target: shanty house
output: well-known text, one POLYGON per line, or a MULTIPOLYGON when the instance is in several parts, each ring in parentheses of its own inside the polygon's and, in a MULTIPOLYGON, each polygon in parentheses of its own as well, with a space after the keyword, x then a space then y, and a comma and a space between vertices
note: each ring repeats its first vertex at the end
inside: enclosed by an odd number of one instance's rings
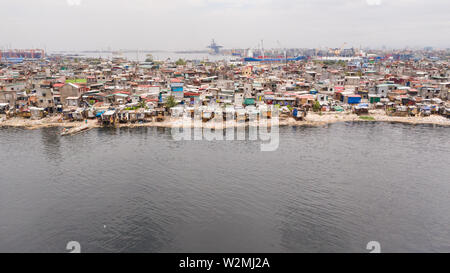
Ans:
POLYGON ((60 89, 61 103, 66 105, 66 98, 71 97, 79 97, 86 91, 85 88, 73 83, 67 83, 60 89))

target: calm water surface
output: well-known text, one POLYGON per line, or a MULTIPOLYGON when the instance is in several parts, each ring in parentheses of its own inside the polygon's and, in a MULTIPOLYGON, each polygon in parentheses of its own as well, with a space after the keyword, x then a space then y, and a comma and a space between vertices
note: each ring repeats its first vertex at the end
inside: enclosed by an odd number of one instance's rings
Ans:
POLYGON ((73 136, 60 137, 58 128, 35 130, 0 128, 0 252, 64 252, 68 241, 80 241, 83 252, 364 252, 367 242, 374 240, 381 242, 382 252, 415 251, 423 252, 450 251, 450 128, 382 123, 341 123, 319 128, 301 127, 284 127, 280 129, 280 146, 276 152, 261 152, 258 141, 187 141, 179 142, 172 140, 169 129, 155 128, 121 129, 96 129, 73 136))

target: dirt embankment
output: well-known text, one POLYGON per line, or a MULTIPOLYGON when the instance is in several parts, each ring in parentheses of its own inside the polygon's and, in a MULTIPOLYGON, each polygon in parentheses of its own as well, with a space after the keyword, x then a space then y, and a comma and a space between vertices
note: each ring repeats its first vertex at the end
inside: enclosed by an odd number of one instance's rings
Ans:
POLYGON ((337 122, 354 121, 372 121, 389 122, 393 122, 413 124, 432 124, 444 126, 450 126, 450 119, 444 117, 439 115, 433 115, 426 117, 398 117, 390 116, 386 115, 384 110, 371 110, 368 114, 364 116, 369 118, 361 118, 363 116, 359 116, 355 114, 347 112, 337 113, 322 113, 322 115, 315 113, 311 113, 306 117, 306 121, 313 123, 320 124, 328 124, 337 122))
POLYGON ((99 126, 96 120, 78 121, 73 122, 69 121, 64 121, 59 115, 55 115, 57 116, 46 117, 42 119, 36 120, 26 118, 16 117, 6 119, 6 117, 0 117, 0 127, 19 127, 31 130, 36 129, 50 127, 63 127, 67 131, 72 132, 76 132, 82 128, 87 129, 95 128, 99 126))
MULTIPOLYGON (((394 117, 386 115, 383 110, 371 110, 368 115, 364 119, 357 115, 349 112, 325 112, 321 114, 310 112, 304 121, 297 121, 292 118, 279 118, 279 125, 284 126, 319 126, 338 122, 359 121, 369 121, 392 122, 415 124, 434 124, 444 126, 450 126, 450 120, 440 115, 433 115, 426 117, 394 117)), ((36 129, 48 127, 63 127, 76 132, 82 129, 100 127, 97 120, 77 121, 72 122, 62 120, 61 116, 58 115, 37 120, 16 117, 8 119, 4 116, 0 116, 0 127, 4 126, 15 127, 22 127, 26 129, 36 129)), ((165 127, 169 128, 176 127, 184 127, 183 123, 176 119, 168 118, 162 122, 130 123, 118 124, 117 127, 165 127)), ((224 128, 244 126, 257 126, 258 122, 248 122, 244 124, 233 121, 223 122, 219 127, 213 122, 192 124, 191 127, 213 128, 224 128)), ((274 125, 269 122, 268 126, 274 125)))

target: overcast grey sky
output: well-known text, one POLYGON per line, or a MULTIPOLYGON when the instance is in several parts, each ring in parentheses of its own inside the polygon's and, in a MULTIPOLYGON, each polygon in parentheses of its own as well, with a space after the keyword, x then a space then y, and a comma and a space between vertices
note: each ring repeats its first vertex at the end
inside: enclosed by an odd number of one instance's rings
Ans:
POLYGON ((205 49, 212 38, 227 48, 243 48, 256 47, 262 38, 266 48, 279 47, 278 40, 282 47, 339 47, 345 42, 350 46, 362 46, 379 47, 383 45, 397 48, 423 46, 450 47, 450 0, 444 0, 12 0, 0 0, 0 15, 2 19, 0 26, 0 47, 26 48, 39 47, 51 50, 120 49, 160 49, 169 50, 192 49, 205 49))

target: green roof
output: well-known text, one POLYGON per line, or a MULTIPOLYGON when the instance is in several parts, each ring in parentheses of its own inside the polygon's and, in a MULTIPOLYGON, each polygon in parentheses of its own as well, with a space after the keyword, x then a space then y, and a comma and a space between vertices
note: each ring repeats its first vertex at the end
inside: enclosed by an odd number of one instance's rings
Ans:
POLYGON ((66 80, 66 83, 87 83, 87 79, 69 79, 71 80, 66 80))

